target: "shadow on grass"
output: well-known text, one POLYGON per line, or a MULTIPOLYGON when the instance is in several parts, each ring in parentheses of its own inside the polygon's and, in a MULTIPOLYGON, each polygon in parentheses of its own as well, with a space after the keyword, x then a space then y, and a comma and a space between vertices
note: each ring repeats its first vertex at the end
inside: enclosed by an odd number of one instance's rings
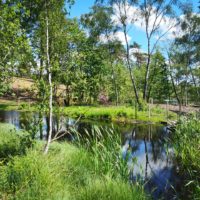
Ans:
POLYGON ((0 104, 0 110, 4 110, 8 109, 9 106, 4 104, 0 104))
POLYGON ((0 110, 6 110, 15 109, 16 106, 11 104, 7 105, 9 104, 0 104, 0 110))

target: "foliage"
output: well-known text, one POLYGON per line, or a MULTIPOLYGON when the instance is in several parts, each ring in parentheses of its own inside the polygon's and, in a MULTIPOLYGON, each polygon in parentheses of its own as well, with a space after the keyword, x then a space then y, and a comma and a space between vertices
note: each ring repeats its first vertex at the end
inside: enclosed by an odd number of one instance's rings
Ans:
POLYGON ((25 153, 27 146, 27 145, 31 144, 27 141, 28 136, 27 134, 21 131, 16 132, 14 126, 7 124, 1 124, 0 122, 0 160, 4 162, 6 162, 12 158, 12 156, 21 155, 22 155, 25 153))
POLYGON ((0 4, 0 11, 1 9, 0 16, 0 61, 0 95, 4 94, 9 88, 8 85, 11 76, 19 70, 18 66, 26 61, 26 56, 29 56, 30 50, 28 43, 28 40, 24 32, 25 31, 21 29, 20 24, 20 9, 22 9, 22 7, 20 3, 14 4, 10 7, 9 1, 1 1, 0 4), (15 70, 14 71, 13 66, 17 66, 15 70))
POLYGON ((157 50, 155 54, 152 57, 151 69, 150 78, 150 82, 148 98, 150 98, 150 97, 159 102, 163 102, 165 101, 163 100, 170 99, 170 92, 171 94, 169 79, 169 75, 168 68, 166 64, 166 61, 164 57, 161 53, 161 52, 157 50))
POLYGON ((185 184, 185 189, 190 192, 190 197, 193 199, 198 199, 198 198, 200 194, 200 175, 199 177, 200 165, 199 149, 200 145, 200 123, 198 118, 195 118, 192 114, 192 116, 187 118, 185 117, 181 118, 178 125, 177 124, 176 130, 173 137, 173 143, 175 150, 176 155, 180 161, 182 170, 185 171, 188 176, 187 181, 185 184))

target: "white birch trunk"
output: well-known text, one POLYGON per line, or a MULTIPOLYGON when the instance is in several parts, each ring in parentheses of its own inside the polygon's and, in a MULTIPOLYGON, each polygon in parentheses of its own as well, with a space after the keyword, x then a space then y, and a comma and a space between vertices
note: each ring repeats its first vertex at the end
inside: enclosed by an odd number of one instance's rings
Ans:
POLYGON ((51 68, 49 52, 49 22, 47 8, 46 2, 45 0, 46 10, 46 51, 47 63, 47 67, 46 65, 47 69, 48 76, 49 90, 49 106, 48 104, 49 108, 49 129, 47 142, 45 146, 44 153, 45 154, 49 153, 48 152, 52 137, 52 79, 51 68))

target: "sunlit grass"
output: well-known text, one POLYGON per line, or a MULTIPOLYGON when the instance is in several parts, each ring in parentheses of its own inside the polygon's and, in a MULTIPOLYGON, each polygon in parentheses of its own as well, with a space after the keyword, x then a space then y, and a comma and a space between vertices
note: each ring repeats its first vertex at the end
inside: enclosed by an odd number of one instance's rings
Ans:
MULTIPOLYGON (((82 118, 87 118, 95 120, 95 119, 100 120, 104 120, 122 122, 135 122, 139 121, 154 122, 167 121, 166 116, 166 111, 162 109, 155 108, 151 109, 151 112, 149 117, 149 112, 148 110, 142 111, 134 111, 136 110, 132 107, 128 106, 108 106, 110 107, 102 106, 95 107, 93 106, 72 106, 64 108, 64 113, 69 116, 77 118, 77 117, 82 116, 82 118)), ((169 119, 176 119, 176 114, 169 112, 169 119)))
MULTIPOLYGON (((90 200, 94 199, 105 200, 111 200, 148 199, 142 187, 143 186, 130 185, 124 177, 120 175, 119 166, 120 151, 113 151, 112 147, 120 142, 119 137, 111 137, 103 139, 103 135, 96 128, 93 132, 98 134, 96 138, 91 139, 88 143, 82 146, 78 142, 78 146, 70 144, 66 142, 59 143, 55 142, 51 144, 48 155, 43 155, 44 142, 37 141, 34 146, 28 148, 24 154, 12 154, 7 163, 0 163, 0 172, 1 176, 0 181, 0 199, 31 200, 57 200, 90 200)), ((0 137, 4 138, 5 133, 10 138, 10 128, 14 129, 8 125, 0 124, 0 137)), ((4 141, 4 145, 7 146, 7 150, 11 152, 16 148, 13 145, 9 146, 11 140, 9 139, 4 141)), ((17 136, 23 133, 14 131, 13 140, 19 141, 19 144, 23 145, 25 143, 20 143, 21 139, 17 136)), ((114 149, 115 150, 119 150, 119 145, 114 149)), ((0 151, 2 151, 1 146, 0 147, 0 151)))
MULTIPOLYGON (((147 108, 147 110, 139 111, 135 111, 135 108, 130 106, 71 106, 67 107, 60 107, 59 110, 65 115, 74 118, 78 118, 81 116, 82 118, 94 120, 101 120, 117 122, 126 123, 134 123, 139 121, 148 122, 156 122, 167 121, 166 112, 166 110, 155 107, 151 109, 150 116, 147 108)), ((37 112, 38 109, 35 103, 30 103, 21 101, 21 102, 14 101, 0 100, 0 110, 11 110, 28 111, 37 112)), ((171 112, 169 112, 169 114, 168 119, 172 120, 176 119, 176 114, 171 112)), ((57 112, 58 107, 54 107, 54 112, 57 112)))

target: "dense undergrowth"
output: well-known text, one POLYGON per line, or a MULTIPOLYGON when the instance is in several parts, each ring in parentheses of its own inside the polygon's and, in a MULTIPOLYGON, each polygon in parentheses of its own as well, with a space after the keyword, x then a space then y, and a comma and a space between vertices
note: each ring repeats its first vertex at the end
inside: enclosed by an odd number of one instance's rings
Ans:
MULTIPOLYGON (((110 141, 112 137, 102 140, 102 136, 100 134, 92 140, 87 142, 84 147, 70 144, 66 142, 59 143, 57 142, 52 143, 48 155, 43 155, 43 142, 38 141, 34 144, 31 140, 27 140, 26 134, 21 132, 16 131, 10 125, 0 124, 0 139, 1 143, 0 148, 0 152, 5 152, 0 155, 1 159, 0 172, 0 199, 39 200, 63 200, 95 200, 130 200, 134 199, 138 200, 147 199, 142 187, 137 185, 130 185, 125 177, 125 173, 120 173, 121 167, 124 164, 119 155, 120 152, 116 152, 107 145, 110 141)), ((119 145, 114 149, 119 151, 119 145)))
POLYGON ((191 116, 193 117, 187 117, 181 118, 176 128, 176 130, 173 137, 173 143, 175 150, 176 155, 181 165, 181 170, 187 175, 185 183, 185 188, 184 190, 189 192, 190 193, 189 197, 192 199, 199 199, 200 195, 200 141, 200 121, 197 117, 191 116))

